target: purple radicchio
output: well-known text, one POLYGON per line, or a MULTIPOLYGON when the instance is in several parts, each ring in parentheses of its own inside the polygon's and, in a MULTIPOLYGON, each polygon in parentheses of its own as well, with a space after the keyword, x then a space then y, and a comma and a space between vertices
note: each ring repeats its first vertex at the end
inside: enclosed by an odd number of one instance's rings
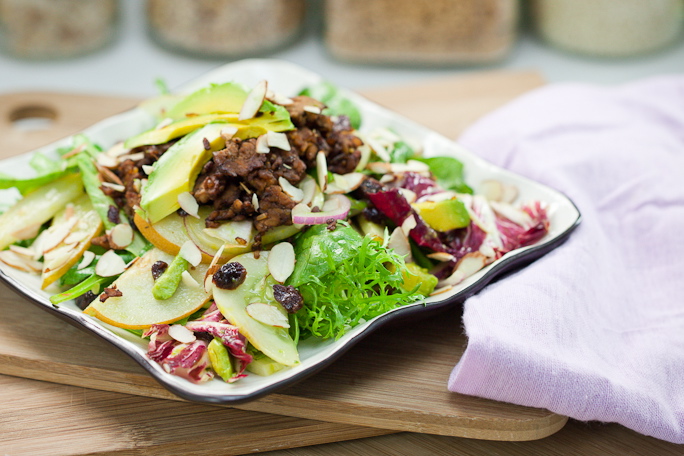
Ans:
POLYGON ((239 332, 237 327, 232 325, 226 320, 217 321, 199 320, 191 321, 186 324, 186 328, 194 332, 202 332, 207 333, 221 340, 223 344, 228 350, 231 355, 239 361, 240 367, 235 376, 228 381, 233 382, 246 376, 243 372, 248 364, 253 361, 253 356, 246 352, 247 344, 246 339, 239 332))
POLYGON ((207 348, 207 342, 199 339, 189 343, 178 342, 169 335, 169 325, 165 324, 151 326, 142 336, 151 338, 148 347, 148 357, 159 364, 167 372, 184 378, 194 383, 206 382, 215 376, 209 368, 210 363, 207 348))

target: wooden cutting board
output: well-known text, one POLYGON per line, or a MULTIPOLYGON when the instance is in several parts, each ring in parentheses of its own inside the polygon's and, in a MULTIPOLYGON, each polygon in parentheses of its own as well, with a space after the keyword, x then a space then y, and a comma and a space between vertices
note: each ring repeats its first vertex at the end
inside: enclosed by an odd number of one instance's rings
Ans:
MULTIPOLYGON (((532 440, 548 436, 563 427, 567 418, 545 411, 451 393, 446 390, 446 382, 451 370, 462 354, 467 341, 461 329, 460 310, 458 306, 437 317, 384 328, 361 342, 332 366, 313 377, 278 393, 237 407, 241 409, 344 424, 494 440, 532 440)), ((138 366, 118 351, 39 310, 21 298, 13 295, 3 285, 0 289, 0 310, 4 317, 0 321, 0 373, 103 390, 160 398, 179 399, 161 387, 138 366)), ((473 120, 519 95, 544 83, 539 75, 532 72, 490 73, 442 80, 416 86, 368 91, 366 96, 453 138, 473 120)), ((136 100, 80 95, 41 93, 20 93, 0 96, 0 155, 8 156, 28 150, 77 131, 104 117, 132 106, 136 100), (39 131, 19 131, 10 120, 35 115, 53 118, 49 128, 39 131)))

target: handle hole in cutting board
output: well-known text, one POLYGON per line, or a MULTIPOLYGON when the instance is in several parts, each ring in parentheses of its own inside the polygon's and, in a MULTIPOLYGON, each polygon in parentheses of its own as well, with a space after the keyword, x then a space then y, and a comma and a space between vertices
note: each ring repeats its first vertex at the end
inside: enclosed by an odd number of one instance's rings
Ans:
POLYGON ((57 113, 52 107, 37 105, 28 105, 15 108, 9 114, 9 119, 13 128, 22 131, 35 131, 46 130, 52 127, 57 117, 57 113))

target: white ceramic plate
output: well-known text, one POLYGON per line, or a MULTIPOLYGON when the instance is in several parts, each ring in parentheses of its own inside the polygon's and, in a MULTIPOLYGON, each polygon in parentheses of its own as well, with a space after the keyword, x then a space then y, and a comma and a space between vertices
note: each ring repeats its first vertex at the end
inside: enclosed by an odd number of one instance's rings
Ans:
MULTIPOLYGON (((37 276, 28 275, 0 263, 0 278, 42 308, 102 338, 129 355, 170 391, 186 399, 200 402, 232 404, 254 399, 303 379, 331 363, 357 342, 387 321, 417 313, 424 313, 449 305, 457 304, 478 291, 501 272, 533 260, 558 246, 580 222, 580 213, 573 203, 561 193, 488 163, 464 149, 449 139, 383 108, 352 92, 344 92, 361 110, 363 118, 362 131, 369 131, 377 127, 391 127, 412 143, 421 144, 426 156, 446 155, 456 157, 465 164, 466 180, 477 192, 477 184, 486 179, 494 179, 515 185, 519 189, 521 201, 539 200, 547 203, 551 230, 537 244, 510 252, 449 291, 420 302, 401 307, 356 327, 338 340, 319 341, 309 340, 300 343, 301 365, 262 378, 253 374, 233 384, 217 380, 197 385, 167 373, 157 364, 146 357, 146 342, 121 329, 110 326, 82 313, 72 301, 56 307, 49 302, 49 295, 41 290, 37 276)), ((181 93, 189 93, 208 84, 235 81, 251 87, 263 79, 269 80, 269 88, 284 95, 294 95, 303 88, 322 81, 319 75, 286 62, 271 60, 246 60, 224 66, 201 77, 182 88, 181 93)), ((100 121, 83 132, 94 142, 106 148, 117 142, 154 126, 155 120, 139 108, 100 121)), ((2 169, 11 169, 18 174, 30 175, 29 159, 36 151, 2 161, 2 169)), ((71 144, 71 138, 66 138, 38 150, 51 156, 57 147, 71 144)), ((0 204, 7 204, 16 198, 16 191, 0 191, 0 204)))

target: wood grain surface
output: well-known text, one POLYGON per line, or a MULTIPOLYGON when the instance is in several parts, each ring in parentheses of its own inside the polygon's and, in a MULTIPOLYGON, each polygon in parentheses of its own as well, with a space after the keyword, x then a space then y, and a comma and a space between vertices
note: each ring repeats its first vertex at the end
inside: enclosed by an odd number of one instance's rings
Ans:
MULTIPOLYGON (((456 307, 440 316, 385 328, 370 336, 324 372, 281 392, 238 407, 242 409, 345 424, 370 426, 388 429, 498 440, 530 440, 545 437, 561 429, 567 419, 549 412, 450 393, 445 389, 448 376, 467 344, 460 325, 460 309, 456 307)), ((158 398, 176 399, 129 359, 114 349, 30 305, 4 288, 0 288, 0 309, 5 317, 0 324, 0 373, 92 388, 158 398)), ((538 73, 491 73, 438 81, 425 85, 378 90, 365 94, 370 98, 419 121, 451 137, 455 137, 463 127, 478 117, 542 83, 538 73)), ((0 152, 5 156, 23 152, 73 132, 132 105, 135 101, 93 96, 41 93, 0 95, 0 152), (37 132, 16 131, 10 119, 50 112, 55 121, 48 130, 37 132)))

